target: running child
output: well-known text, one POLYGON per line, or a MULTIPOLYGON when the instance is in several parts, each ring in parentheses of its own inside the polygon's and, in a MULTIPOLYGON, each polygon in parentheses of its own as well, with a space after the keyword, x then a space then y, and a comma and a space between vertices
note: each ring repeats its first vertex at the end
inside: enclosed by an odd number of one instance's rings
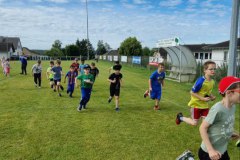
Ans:
POLYGON ((114 71, 113 67, 117 65, 118 65, 121 71, 122 65, 118 62, 120 61, 115 61, 113 66, 109 68, 109 73, 110 75, 113 69, 114 71))
POLYGON ((94 62, 92 62, 91 65, 90 74, 92 74, 94 78, 94 82, 97 76, 98 76, 99 72, 98 68, 96 67, 94 62))
POLYGON ((5 57, 2 57, 1 60, 1 65, 3 74, 6 75, 5 72, 4 65, 5 61, 5 57))
POLYGON ((114 73, 113 73, 109 76, 108 80, 110 83, 110 96, 108 100, 108 102, 109 104, 114 96, 115 98, 115 106, 116 104, 115 110, 118 111, 119 111, 119 103, 120 89, 122 81, 122 79, 123 75, 120 73, 121 67, 120 65, 117 65, 113 66, 114 73))
POLYGON ((56 63, 54 67, 52 67, 52 71, 54 75, 53 80, 54 78, 54 83, 55 87, 54 91, 56 91, 57 89, 58 95, 61 97, 62 96, 60 92, 60 87, 62 91, 63 89, 63 88, 61 84, 61 77, 63 74, 61 65, 61 61, 59 59, 55 61, 57 62, 56 63))
POLYGON ((200 126, 200 133, 202 140, 201 146, 199 150, 198 155, 200 160, 230 160, 227 149, 228 144, 232 136, 233 137, 240 138, 239 135, 235 135, 233 132, 234 128, 235 115, 236 109, 236 105, 240 103, 240 78, 229 76, 227 77, 225 77, 220 81, 218 89, 220 94, 222 95, 222 100, 216 103, 210 110, 206 118, 205 118, 200 126))
POLYGON ((84 65, 85 61, 84 59, 81 59, 81 64, 79 66, 79 70, 81 75, 85 74, 84 73, 84 69, 85 63, 84 65))
POLYGON ((78 58, 75 58, 73 63, 70 65, 74 67, 74 71, 78 76, 79 68, 78 58))
POLYGON ((75 83, 75 78, 77 77, 77 73, 75 69, 75 66, 70 66, 70 69, 67 73, 64 79, 64 84, 66 81, 67 76, 68 78, 68 83, 67 94, 69 94, 69 97, 72 98, 72 95, 74 91, 75 83))
POLYGON ((150 92, 150 98, 154 100, 155 100, 154 110, 158 110, 160 109, 159 104, 161 98, 162 92, 162 88, 164 85, 165 74, 164 65, 163 63, 159 63, 158 65, 158 69, 151 74, 149 81, 149 89, 145 91, 144 96, 145 99, 149 94, 150 92))
POLYGON ((41 88, 41 73, 42 71, 41 60, 38 60, 36 64, 33 65, 31 71, 32 71, 32 75, 34 78, 35 87, 41 88))
POLYGON ((10 76, 10 60, 8 57, 4 63, 4 68, 5 76, 8 77, 10 76))
POLYGON ((87 64, 83 67, 84 73, 85 74, 79 75, 75 78, 75 83, 77 87, 77 80, 80 80, 81 82, 81 95, 82 95, 79 106, 78 106, 77 110, 80 111, 83 109, 86 109, 86 106, 88 102, 90 99, 92 88, 93 82, 94 84, 94 79, 92 74, 90 74, 90 69, 91 67, 87 64))
POLYGON ((182 122, 184 122, 190 125, 196 126, 201 117, 204 118, 206 117, 209 111, 209 106, 208 102, 211 101, 215 100, 216 97, 212 94, 213 87, 215 83, 213 79, 210 77, 214 76, 216 68, 216 66, 215 62, 211 61, 208 61, 204 63, 203 68, 204 72, 204 76, 198 78, 191 90, 190 95, 191 93, 191 99, 188 105, 191 109, 190 110, 191 114, 191 118, 184 117, 182 113, 178 113, 176 119, 176 124, 178 125, 182 122))
POLYGON ((50 87, 53 88, 54 88, 54 79, 53 81, 54 76, 51 70, 52 70, 53 65, 54 67, 54 62, 52 61, 50 61, 50 65, 47 69, 46 76, 47 78, 50 82, 50 87))

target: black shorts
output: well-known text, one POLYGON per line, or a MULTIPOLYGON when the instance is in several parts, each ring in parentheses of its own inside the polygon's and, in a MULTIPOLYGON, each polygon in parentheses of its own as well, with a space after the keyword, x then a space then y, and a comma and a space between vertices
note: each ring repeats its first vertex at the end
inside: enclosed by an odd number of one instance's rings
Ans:
MULTIPOLYGON (((198 153, 198 155, 200 160, 211 160, 208 153, 202 150, 201 146, 198 153)), ((227 151, 225 152, 224 153, 219 160, 230 160, 230 158, 227 151)))
POLYGON ((111 87, 110 88, 110 95, 112 98, 115 94, 115 96, 119 96, 120 94, 120 89, 121 88, 117 89, 114 87, 115 88, 111 87))
POLYGON ((54 84, 57 85, 57 82, 61 82, 61 79, 56 79, 55 81, 54 79, 54 84))
POLYGON ((51 82, 55 80, 52 78, 49 79, 50 83, 51 82))

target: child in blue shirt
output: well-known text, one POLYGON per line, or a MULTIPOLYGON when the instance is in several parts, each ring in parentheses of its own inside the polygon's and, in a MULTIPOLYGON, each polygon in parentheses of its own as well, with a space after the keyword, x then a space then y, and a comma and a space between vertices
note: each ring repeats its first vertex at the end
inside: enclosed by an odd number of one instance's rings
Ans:
POLYGON ((159 110, 160 108, 159 109, 159 104, 161 97, 162 91, 162 87, 164 84, 165 74, 164 69, 164 65, 163 63, 159 63, 158 65, 158 69, 152 73, 151 77, 150 75, 149 84, 149 90, 147 90, 144 94, 144 98, 146 98, 149 94, 150 92, 150 95, 151 99, 155 100, 155 103, 154 110, 159 110))

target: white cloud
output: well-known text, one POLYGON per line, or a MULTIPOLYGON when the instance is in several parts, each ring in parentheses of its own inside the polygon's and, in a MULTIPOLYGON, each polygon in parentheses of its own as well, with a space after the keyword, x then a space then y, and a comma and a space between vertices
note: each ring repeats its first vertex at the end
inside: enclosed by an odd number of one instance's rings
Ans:
POLYGON ((136 4, 145 4, 148 3, 144 0, 133 0, 133 3, 136 4))
MULTIPOLYGON (((91 42, 95 47, 99 39, 109 43, 112 48, 118 48, 121 42, 129 36, 135 36, 148 47, 154 47, 157 40, 177 36, 181 37, 186 43, 200 43, 219 42, 219 37, 224 40, 229 37, 230 19, 226 14, 231 9, 226 7, 223 5, 216 5, 215 11, 213 8, 204 8, 188 7, 189 13, 184 10, 179 11, 175 10, 173 14, 164 14, 155 8, 150 11, 138 10, 144 6, 155 7, 151 4, 137 5, 132 5, 128 3, 130 1, 123 0, 122 3, 133 8, 130 12, 123 12, 123 10, 118 11, 112 3, 102 4, 102 6, 89 11, 89 37, 91 42), (221 15, 223 12, 225 17, 216 16, 216 14, 221 15)), ((85 6, 81 5, 76 8, 51 7, 38 5, 37 6, 25 7, 24 10, 20 7, 0 7, 0 27, 1 25, 0 35, 7 36, 20 36, 23 46, 29 47, 31 49, 49 49, 54 41, 54 40, 59 39, 64 45, 75 43, 78 37, 80 40, 86 38, 86 17, 85 6)))
POLYGON ((182 0, 163 0, 165 1, 161 1, 160 4, 159 2, 160 6, 167 7, 175 7, 181 4, 182 2, 182 0))
POLYGON ((45 1, 56 3, 68 3, 70 1, 68 0, 47 0, 45 1))
POLYGON ((188 0, 188 3, 191 4, 197 4, 198 2, 198 0, 188 0))

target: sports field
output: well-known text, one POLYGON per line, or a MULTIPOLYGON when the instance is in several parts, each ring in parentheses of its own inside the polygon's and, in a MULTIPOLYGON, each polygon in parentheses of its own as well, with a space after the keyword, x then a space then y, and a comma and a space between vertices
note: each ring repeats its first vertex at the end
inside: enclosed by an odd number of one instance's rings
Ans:
MULTIPOLYGON (((35 61, 29 61, 28 66, 28 76, 20 75, 20 61, 11 62, 11 75, 8 79, 1 74, 0 77, 0 160, 13 159, 22 159, 66 160, 86 159, 90 160, 95 159, 125 159, 140 160, 144 159, 149 160, 173 160, 185 150, 189 149, 197 156, 197 152, 201 142, 198 127, 193 127, 182 123, 178 127, 175 123, 175 116, 180 110, 186 117, 190 115, 187 105, 190 98, 189 92, 193 84, 187 83, 179 83, 166 80, 160 104, 161 110, 157 111, 152 110, 154 102, 148 98, 144 99, 143 94, 148 86, 148 79, 151 72, 147 69, 128 66, 123 65, 121 73, 123 74, 123 85, 121 89, 120 100, 120 112, 114 111, 114 100, 109 105, 107 101, 109 94, 108 69, 113 64, 109 62, 99 62, 95 65, 100 69, 100 74, 95 83, 90 101, 87 107, 88 109, 81 112, 77 112, 80 96, 80 89, 76 88, 72 99, 67 96, 66 91, 66 84, 63 84, 65 89, 61 98, 50 89, 48 80, 46 79, 45 72, 48 66, 48 61, 43 61, 42 89, 35 88, 30 70, 35 61)), ((231 141, 228 150, 232 160, 236 160, 240 159, 240 151, 235 145, 235 141, 231 141)), ((237 108, 235 123, 235 130, 240 133, 240 119, 239 115, 240 111, 239 105, 237 108)), ((63 61, 62 65, 64 73, 68 72, 71 61, 63 61)), ((217 95, 217 100, 210 105, 221 99, 217 92, 217 84, 214 89, 214 94, 217 95)))

